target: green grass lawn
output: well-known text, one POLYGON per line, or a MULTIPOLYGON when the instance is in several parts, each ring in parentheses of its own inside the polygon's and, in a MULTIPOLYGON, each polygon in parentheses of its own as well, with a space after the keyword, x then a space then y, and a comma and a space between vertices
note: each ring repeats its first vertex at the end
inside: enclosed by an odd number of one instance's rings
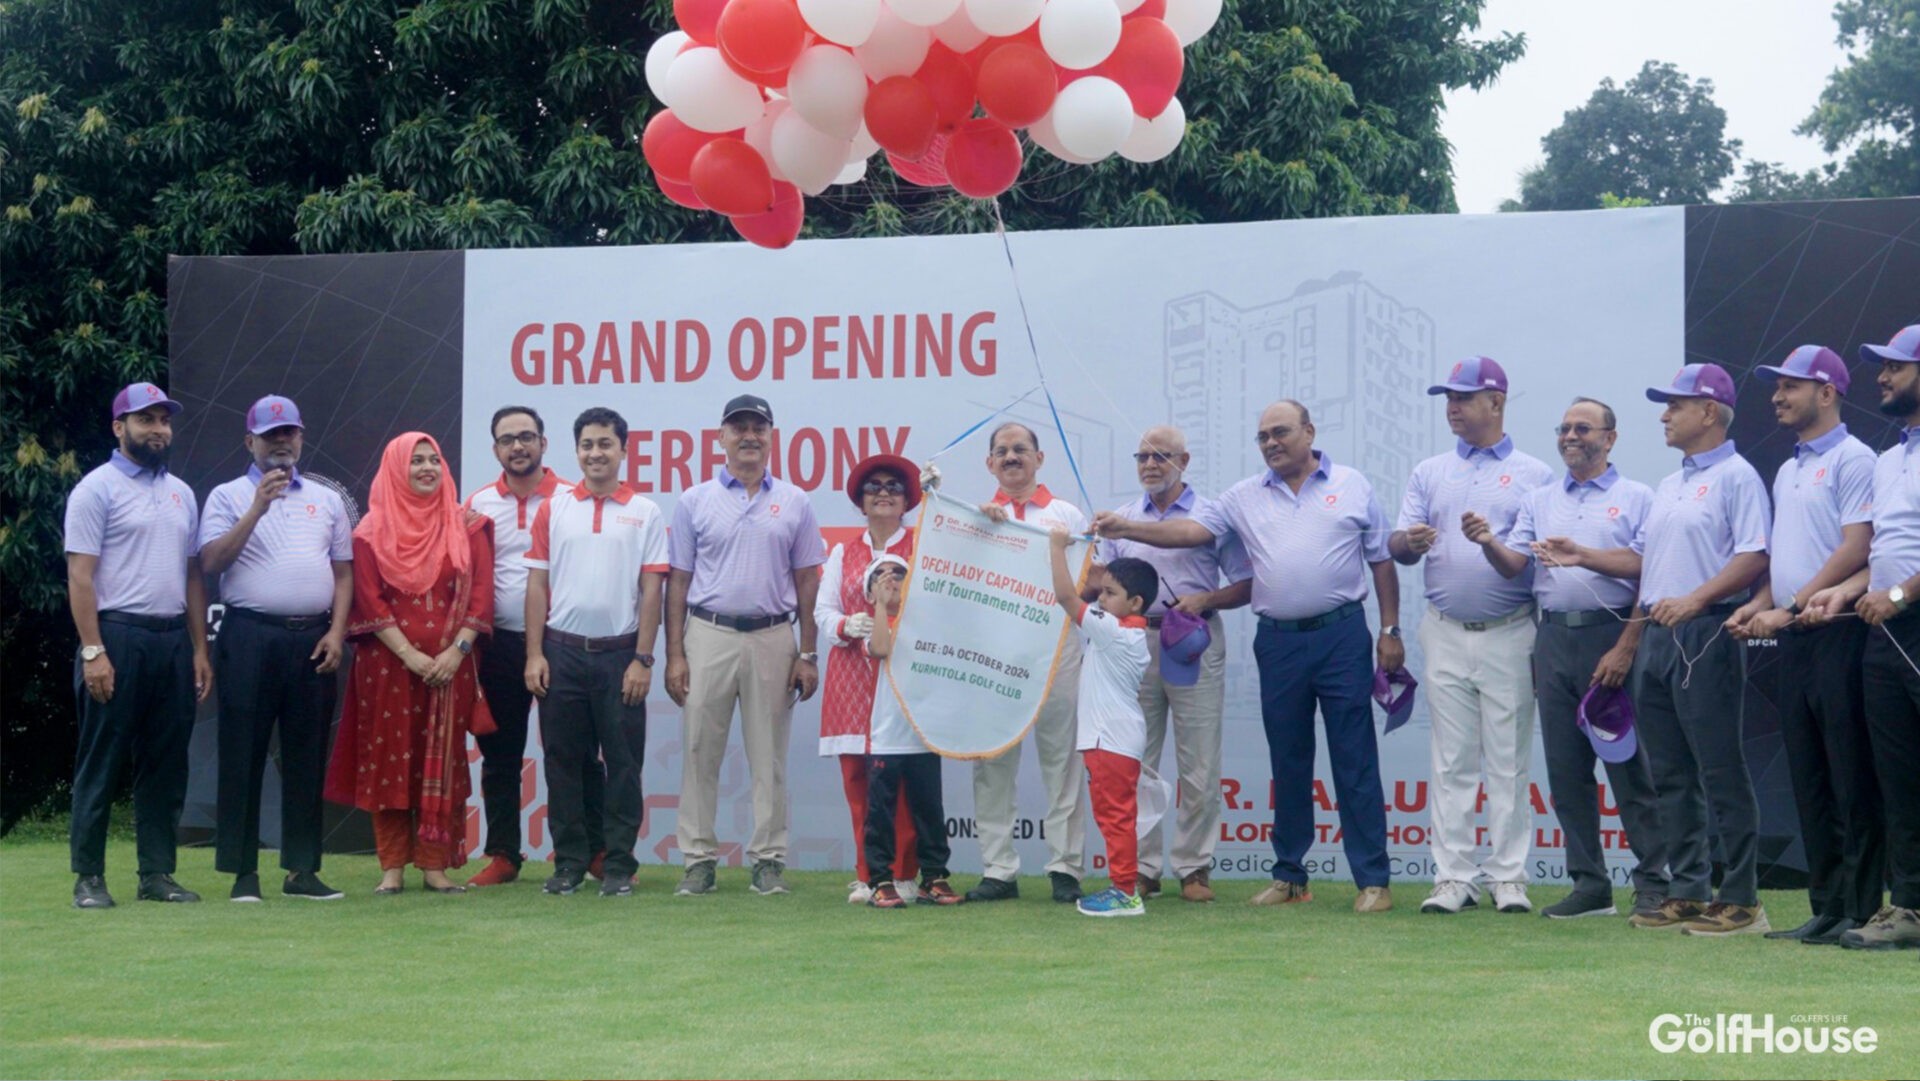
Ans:
MULTIPOLYGON (((1140 920, 1090 920, 1046 899, 1044 879, 1028 880, 1019 902, 881 912, 844 903, 845 873, 793 874, 795 894, 764 899, 747 891, 745 871, 723 868, 716 896, 674 898, 675 869, 644 866, 632 900, 542 896, 538 878, 453 898, 422 893, 414 872, 401 898, 371 897, 379 873, 371 857, 329 858, 325 878, 351 895, 333 904, 282 900, 270 874, 265 904, 231 905, 207 849, 183 851, 180 879, 209 898, 193 907, 136 903, 131 844, 117 840, 108 852, 114 911, 73 911, 65 845, 44 832, 0 844, 0 1077, 1490 1077, 1911 1077, 1920 1074, 1920 976, 1914 953, 1866 954, 1744 937, 1720 942, 1629 930, 1622 918, 1560 922, 1482 911, 1447 917, 1417 915, 1421 884, 1397 886, 1393 913, 1355 916, 1350 884, 1316 883, 1314 904, 1280 910, 1247 906, 1257 882, 1221 882, 1214 906, 1159 899, 1140 920), (1649 1048, 1648 1025, 1658 1013, 1840 1014, 1881 1034, 1874 1055, 1662 1055, 1649 1048)), ((1803 895, 1764 898, 1776 927, 1805 918, 1803 895)))

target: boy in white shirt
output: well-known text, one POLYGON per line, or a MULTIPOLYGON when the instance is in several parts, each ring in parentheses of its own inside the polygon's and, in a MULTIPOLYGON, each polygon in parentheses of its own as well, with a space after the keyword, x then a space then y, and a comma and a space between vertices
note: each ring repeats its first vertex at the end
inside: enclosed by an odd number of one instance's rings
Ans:
POLYGON ((1106 843, 1111 887, 1076 902, 1083 915, 1104 917, 1144 915, 1145 905, 1137 893, 1137 792, 1146 740, 1145 720, 1138 701, 1138 689, 1150 660, 1144 611, 1158 592, 1158 573, 1146 561, 1124 557, 1106 565, 1095 607, 1082 602, 1065 557, 1072 538, 1063 525, 1050 531, 1055 598, 1081 632, 1085 652, 1079 682, 1076 749, 1081 752, 1088 774, 1094 817, 1106 843))

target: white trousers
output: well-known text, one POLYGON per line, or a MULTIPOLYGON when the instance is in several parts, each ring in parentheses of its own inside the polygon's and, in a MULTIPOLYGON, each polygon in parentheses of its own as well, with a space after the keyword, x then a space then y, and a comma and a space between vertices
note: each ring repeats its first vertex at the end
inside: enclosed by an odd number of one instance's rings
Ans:
MULTIPOLYGON (((1046 870, 1083 877, 1085 838, 1089 809, 1082 757, 1074 748, 1077 741, 1077 695, 1081 666, 1081 647, 1076 635, 1069 634, 1050 692, 1031 731, 1047 796, 1044 830, 1050 856, 1046 870)), ((999 757, 975 762, 973 772, 975 815, 985 877, 1014 880, 1020 867, 1013 836, 1017 812, 1016 783, 1022 747, 1017 743, 999 757)))
POLYGON ((1429 607, 1421 624, 1420 639, 1425 654, 1425 679, 1420 689, 1426 693, 1431 725, 1431 851, 1437 881, 1525 882, 1533 819, 1529 796, 1529 774, 1534 717, 1531 656, 1536 627, 1528 617, 1482 631, 1472 631, 1429 607), (1482 784, 1485 790, 1486 857, 1477 861, 1476 811, 1482 784))

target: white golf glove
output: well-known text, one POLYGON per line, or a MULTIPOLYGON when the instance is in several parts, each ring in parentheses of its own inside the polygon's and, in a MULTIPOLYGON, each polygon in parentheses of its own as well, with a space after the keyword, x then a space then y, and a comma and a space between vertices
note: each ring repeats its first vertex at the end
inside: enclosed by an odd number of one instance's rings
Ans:
POLYGON ((941 484, 942 475, 937 465, 930 462, 923 465, 920 479, 923 490, 937 490, 941 484))
POLYGON ((849 639, 864 639, 870 636, 874 627, 874 619, 870 614, 858 613, 846 617, 842 630, 843 636, 849 639))

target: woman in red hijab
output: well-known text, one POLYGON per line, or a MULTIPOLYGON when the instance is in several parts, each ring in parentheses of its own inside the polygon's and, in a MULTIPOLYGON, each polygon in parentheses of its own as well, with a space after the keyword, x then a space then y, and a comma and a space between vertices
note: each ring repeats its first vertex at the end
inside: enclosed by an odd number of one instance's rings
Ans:
POLYGON ((326 797, 370 812, 383 875, 377 895, 401 893, 405 864, 420 866, 427 890, 442 893, 464 892, 445 872, 466 862, 465 811, 471 788, 465 751, 468 729, 490 730, 492 721, 478 692, 471 652, 476 638, 491 629, 493 596, 491 520, 461 509, 435 441, 423 433, 409 431, 387 444, 371 489, 368 512, 353 532, 354 597, 348 633, 357 643, 351 681, 327 778, 326 797))

